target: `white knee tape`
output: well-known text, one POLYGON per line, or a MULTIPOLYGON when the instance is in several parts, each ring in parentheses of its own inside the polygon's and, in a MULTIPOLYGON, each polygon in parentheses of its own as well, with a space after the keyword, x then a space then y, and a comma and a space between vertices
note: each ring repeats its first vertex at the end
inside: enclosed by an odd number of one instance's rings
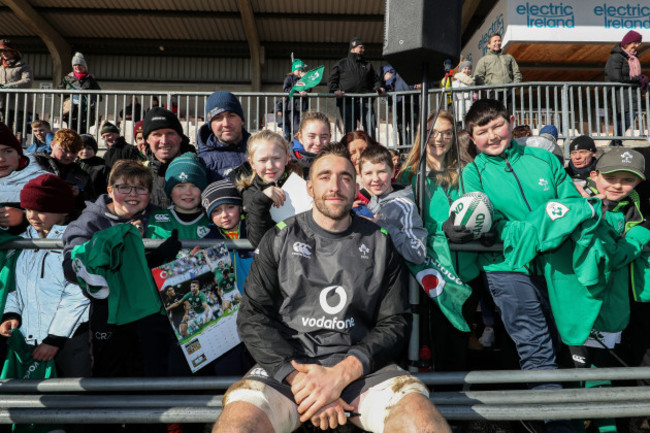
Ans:
POLYGON ((299 426, 299 419, 296 404, 278 391, 260 381, 245 379, 237 383, 223 396, 223 407, 234 402, 246 402, 252 404, 265 413, 272 425, 275 433, 290 433, 299 426))
POLYGON ((429 397, 429 391, 425 385, 418 379, 410 375, 404 375, 389 379, 369 389, 362 394, 359 407, 360 418, 360 422, 363 429, 375 433, 383 433, 385 420, 389 413, 391 408, 395 405, 405 396, 412 393, 419 393, 429 397))

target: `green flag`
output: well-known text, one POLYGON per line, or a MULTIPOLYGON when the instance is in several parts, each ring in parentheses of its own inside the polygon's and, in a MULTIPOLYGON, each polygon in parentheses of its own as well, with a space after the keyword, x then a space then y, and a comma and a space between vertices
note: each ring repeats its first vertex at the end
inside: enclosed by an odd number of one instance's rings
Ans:
POLYGON ((442 237, 436 236, 434 242, 434 248, 428 248, 426 261, 422 264, 418 265, 406 262, 410 271, 416 278, 423 290, 440 309, 454 327, 463 332, 469 332, 470 329, 462 313, 463 305, 472 293, 471 287, 467 285, 457 276, 453 266, 453 262, 447 241, 442 237))
POLYGON ((289 93, 289 99, 293 98, 293 93, 298 92, 312 88, 316 86, 321 82, 325 66, 323 65, 309 71, 293 86, 289 93))

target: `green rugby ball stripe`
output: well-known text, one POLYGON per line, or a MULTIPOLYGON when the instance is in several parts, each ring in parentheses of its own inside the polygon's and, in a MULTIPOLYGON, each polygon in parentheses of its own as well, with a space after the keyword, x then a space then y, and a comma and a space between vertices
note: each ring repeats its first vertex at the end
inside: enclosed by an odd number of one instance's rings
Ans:
POLYGON ((475 198, 470 204, 461 221, 461 225, 467 225, 467 224, 469 220, 472 216, 476 208, 480 202, 480 198, 475 198))

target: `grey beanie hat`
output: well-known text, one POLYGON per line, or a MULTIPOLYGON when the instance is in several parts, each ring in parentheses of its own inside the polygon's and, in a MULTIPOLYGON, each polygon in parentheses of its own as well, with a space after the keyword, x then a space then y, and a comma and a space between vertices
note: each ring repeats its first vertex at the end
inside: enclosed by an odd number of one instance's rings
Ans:
POLYGON ((87 70, 88 67, 85 58, 83 54, 79 52, 75 52, 74 56, 72 58, 72 66, 76 65, 80 65, 84 66, 87 70))
POLYGON ((471 70, 472 64, 472 62, 468 60, 461 62, 458 67, 458 70, 461 71, 466 67, 469 67, 471 70))

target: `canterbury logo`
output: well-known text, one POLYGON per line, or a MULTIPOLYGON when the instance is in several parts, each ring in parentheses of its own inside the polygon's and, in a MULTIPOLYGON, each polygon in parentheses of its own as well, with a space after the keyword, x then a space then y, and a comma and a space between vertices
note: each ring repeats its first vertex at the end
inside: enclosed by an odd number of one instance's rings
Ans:
POLYGON ((310 245, 303 243, 299 242, 295 242, 293 245, 293 251, 298 254, 303 256, 304 257, 311 257, 311 251, 312 247, 310 245))

